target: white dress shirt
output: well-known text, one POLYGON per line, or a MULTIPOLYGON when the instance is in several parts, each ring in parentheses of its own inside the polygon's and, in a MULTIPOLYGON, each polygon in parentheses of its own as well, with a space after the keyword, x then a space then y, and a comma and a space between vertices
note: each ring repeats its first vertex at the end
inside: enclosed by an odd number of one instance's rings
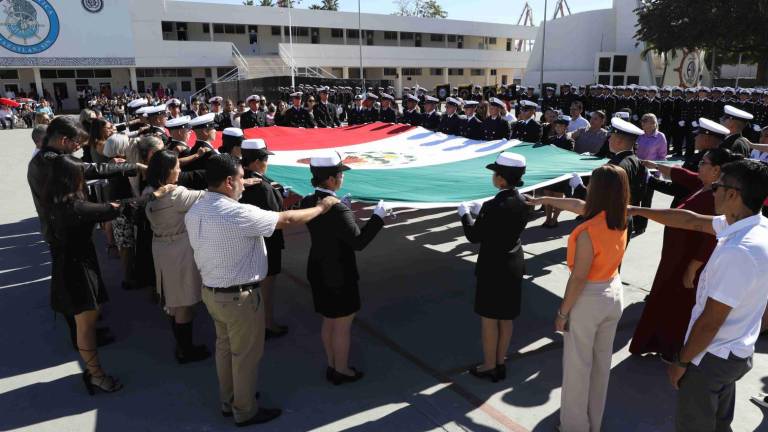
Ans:
POLYGON ((759 334, 762 316, 768 301, 768 282, 766 282, 765 269, 768 262, 768 219, 759 214, 728 225, 724 215, 713 219, 713 228, 719 241, 701 275, 697 288, 696 303, 693 309, 686 338, 687 342, 692 326, 703 312, 707 300, 711 298, 732 308, 725 321, 706 350, 695 357, 692 362, 697 365, 707 352, 721 358, 727 359, 731 353, 740 358, 747 358, 753 354, 755 343, 759 334))
POLYGON ((255 206, 240 203, 222 194, 210 191, 190 208, 185 217, 185 221, 190 243, 194 251, 194 258, 205 286, 216 288, 222 288, 261 281, 267 276, 267 253, 263 237, 271 237, 278 221, 279 213, 263 210, 255 206))
POLYGON ((589 128, 590 124, 584 117, 580 116, 576 118, 573 118, 569 123, 567 128, 567 132, 573 132, 579 129, 584 128, 589 128))

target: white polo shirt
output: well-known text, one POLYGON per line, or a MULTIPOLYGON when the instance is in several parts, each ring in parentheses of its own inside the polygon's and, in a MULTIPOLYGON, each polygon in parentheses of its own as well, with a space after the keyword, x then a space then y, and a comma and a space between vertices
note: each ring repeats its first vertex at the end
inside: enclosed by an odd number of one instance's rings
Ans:
POLYGON ((696 303, 693 309, 686 337, 686 341, 695 322, 703 312, 708 298, 715 300, 731 307, 731 311, 708 347, 691 361, 697 366, 707 352, 726 360, 730 354, 743 358, 751 356, 759 334, 762 316, 768 301, 768 279, 765 272, 768 267, 768 219, 759 214, 728 225, 725 216, 716 217, 713 221, 713 228, 718 239, 718 243, 702 273, 697 288, 696 303))
POLYGON ((584 128, 589 128, 590 124, 588 120, 581 116, 572 119, 567 127, 567 132, 573 132, 579 129, 584 128))
POLYGON ((268 269, 267 260, 267 253, 263 237, 271 237, 278 221, 279 213, 263 210, 255 206, 240 203, 222 194, 214 192, 208 192, 193 205, 185 216, 185 223, 196 264, 201 274, 203 284, 208 287, 221 288, 261 281, 265 278, 268 269))

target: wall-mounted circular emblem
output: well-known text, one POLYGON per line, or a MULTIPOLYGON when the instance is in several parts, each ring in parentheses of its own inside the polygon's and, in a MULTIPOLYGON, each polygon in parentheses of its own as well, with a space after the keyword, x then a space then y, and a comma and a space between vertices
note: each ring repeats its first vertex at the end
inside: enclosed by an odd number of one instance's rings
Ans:
POLYGON ((103 0, 81 0, 82 5, 85 10, 92 13, 96 13, 100 12, 103 8, 104 4, 103 0))
POLYGON ((52 5, 46 0, 0 0, 0 46, 6 49, 19 54, 36 54, 44 51, 51 47, 58 37, 60 24, 57 14, 52 5))
POLYGON ((673 70, 678 72, 679 80, 679 85, 685 87, 694 87, 698 85, 700 81, 701 76, 700 52, 695 50, 691 51, 684 50, 678 67, 673 70))

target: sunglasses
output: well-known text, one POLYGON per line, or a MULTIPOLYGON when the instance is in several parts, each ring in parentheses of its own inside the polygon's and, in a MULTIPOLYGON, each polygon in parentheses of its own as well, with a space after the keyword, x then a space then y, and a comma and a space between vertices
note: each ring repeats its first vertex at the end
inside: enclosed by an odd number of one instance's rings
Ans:
POLYGON ((730 189, 738 191, 741 191, 741 188, 724 184, 720 182, 713 182, 711 185, 711 189, 714 194, 719 188, 730 189))

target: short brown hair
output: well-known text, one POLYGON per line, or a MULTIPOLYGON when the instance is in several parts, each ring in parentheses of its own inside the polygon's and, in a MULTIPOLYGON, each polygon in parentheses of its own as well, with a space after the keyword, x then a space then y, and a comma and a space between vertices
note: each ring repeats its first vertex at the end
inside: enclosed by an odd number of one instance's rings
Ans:
POLYGON ((628 207, 630 194, 628 177, 624 169, 616 165, 606 164, 593 170, 589 185, 584 212, 585 219, 589 219, 605 211, 608 228, 614 230, 623 230, 627 228, 628 207))

